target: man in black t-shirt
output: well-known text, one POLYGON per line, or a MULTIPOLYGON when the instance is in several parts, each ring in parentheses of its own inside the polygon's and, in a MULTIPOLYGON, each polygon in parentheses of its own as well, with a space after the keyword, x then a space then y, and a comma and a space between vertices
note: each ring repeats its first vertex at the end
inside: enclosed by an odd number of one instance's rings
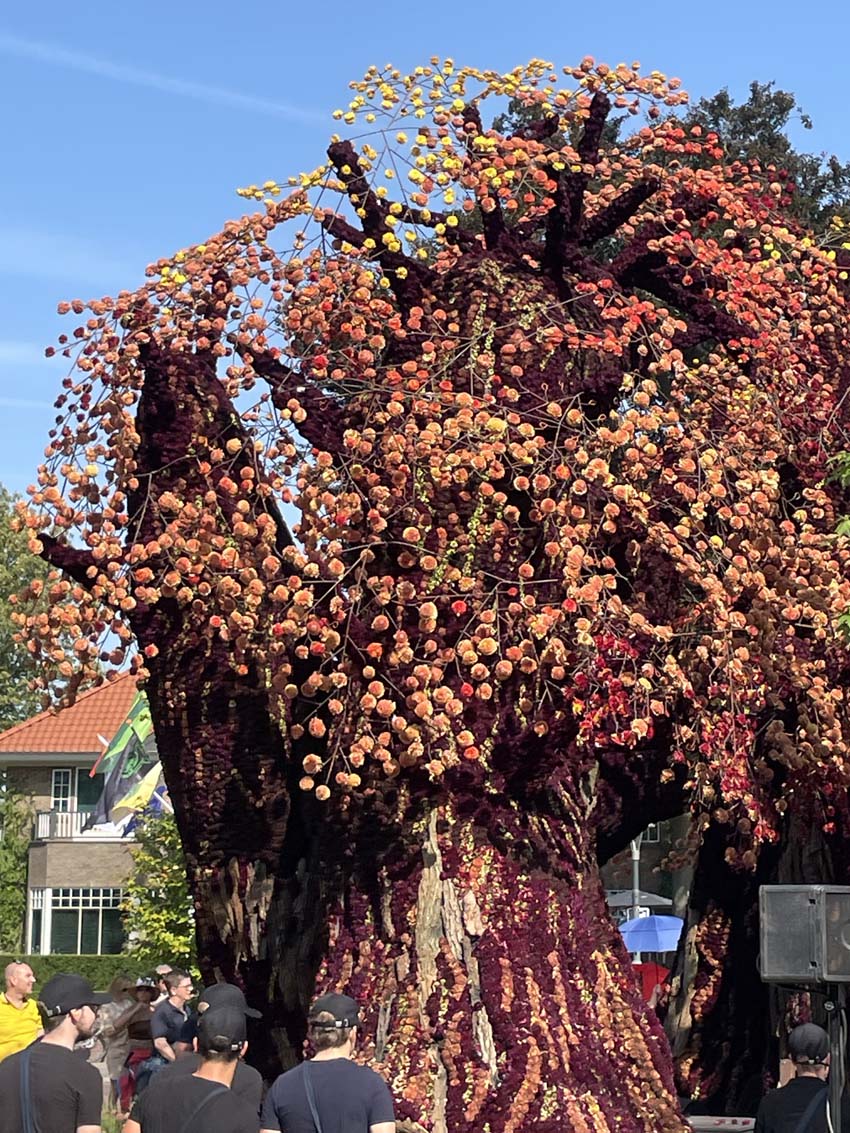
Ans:
MULTIPOLYGON (((831 1127, 827 1122, 828 1077, 830 1060, 828 1035, 821 1027, 807 1022, 793 1029, 788 1040, 789 1056, 794 1064, 796 1076, 783 1087, 769 1092, 761 1101, 756 1120, 755 1133, 826 1133, 831 1127), (800 1125, 805 1116, 806 1122, 800 1125)), ((850 1133, 850 1099, 844 1098, 842 1103, 841 1133, 850 1133)))
POLYGON ((196 1043, 200 1058, 199 1068, 190 1075, 166 1072, 155 1075, 138 1102, 138 1125, 143 1133, 257 1133, 259 1125, 257 1110, 231 1089, 238 1061, 245 1048, 245 1015, 234 1007, 220 1007, 206 1011, 199 1021, 196 1043))
POLYGON ((100 1133, 103 1090, 101 1074, 94 1067, 74 1053, 74 1044, 93 1035, 99 1005, 110 1001, 110 995, 95 993, 88 981, 79 976, 68 973, 55 975, 45 986, 42 993, 43 1008, 48 1020, 49 1033, 42 1039, 0 1063, 0 1133, 27 1133, 28 1128, 44 1133, 100 1133))
MULTIPOLYGON (((204 989, 198 1001, 198 1019, 205 1011, 225 1007, 233 1008, 246 1016, 261 1018, 261 1012, 247 1006, 242 990, 235 985, 219 982, 204 989)), ((263 1087, 262 1077, 256 1070, 243 1061, 248 1045, 246 1041, 240 1055, 231 1084, 232 1092, 242 1098, 259 1114, 263 1087)), ((197 1072, 201 1063, 201 1055, 196 1051, 168 1064, 160 1073, 165 1076, 176 1075, 191 1075, 197 1072)), ((135 1099, 123 1133, 140 1133, 139 1116, 139 1096, 135 1099)), ((191 1036, 184 1030, 184 1039, 193 1046, 197 1035, 197 1018, 192 1018, 191 1023, 191 1036)))
POLYGON ((191 977, 185 972, 176 969, 170 971, 163 977, 169 992, 168 997, 159 1003, 151 1018, 151 1034, 155 1052, 135 1071, 135 1091, 138 1096, 146 1089, 152 1076, 174 1061, 191 1048, 182 1042, 182 1031, 190 1017, 188 1003, 194 992, 191 977))
POLYGON ((279 1076, 268 1093, 264 1104, 261 1124, 263 1133, 314 1133, 320 1124, 325 1131, 345 1129, 347 1133, 395 1133, 396 1128, 391 1094, 384 1080, 372 1070, 351 1061, 356 1042, 359 1014, 356 1002, 346 995, 331 994, 318 998, 311 1008, 308 1019, 308 1036, 316 1053, 312 1059, 279 1076), (313 1116, 313 1108, 317 1113, 318 1123, 313 1116))
POLYGON ((160 1056, 170 1062, 179 1056, 182 1031, 190 1015, 188 1004, 194 992, 192 980, 188 974, 179 970, 173 970, 164 977, 169 991, 168 998, 158 1004, 151 1020, 151 1032, 155 1049, 160 1056))

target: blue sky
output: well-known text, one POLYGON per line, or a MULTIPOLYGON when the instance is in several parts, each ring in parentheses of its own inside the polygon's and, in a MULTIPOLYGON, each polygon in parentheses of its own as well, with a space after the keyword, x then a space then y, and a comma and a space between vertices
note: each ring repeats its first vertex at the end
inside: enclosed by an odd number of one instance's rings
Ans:
POLYGON ((799 138, 808 148, 850 157, 841 51, 850 36, 850 5, 834 0, 805 5, 784 0, 717 0, 711 5, 653 0, 636 3, 479 3, 444 7, 390 3, 344 4, 337 0, 273 4, 146 0, 142 3, 44 0, 38 5, 10 4, 0 22, 0 116, 5 157, 0 185, 0 481, 21 492, 32 479, 52 420, 51 404, 64 374, 61 363, 47 363, 40 353, 61 325, 54 312, 59 299, 107 294, 139 283, 146 263, 209 234, 244 207, 234 188, 311 169, 321 161, 334 107, 347 102, 347 83, 374 62, 408 69, 436 54, 467 64, 506 69, 538 56, 566 65, 589 53, 613 65, 623 59, 679 76, 693 96, 710 95, 723 86, 744 97, 751 79, 770 80, 794 92, 816 126, 799 138))

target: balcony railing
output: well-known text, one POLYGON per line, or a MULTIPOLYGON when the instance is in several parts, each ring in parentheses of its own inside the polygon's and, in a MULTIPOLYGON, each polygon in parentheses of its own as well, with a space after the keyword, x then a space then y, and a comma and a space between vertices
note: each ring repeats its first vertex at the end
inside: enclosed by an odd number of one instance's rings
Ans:
MULTIPOLYGON (((106 834, 102 829, 84 831, 83 828, 90 817, 89 812, 71 811, 64 812, 54 810, 36 813, 35 838, 38 841, 56 839, 74 839, 123 840, 118 832, 106 834)), ((132 833, 127 839, 132 839, 132 833)))

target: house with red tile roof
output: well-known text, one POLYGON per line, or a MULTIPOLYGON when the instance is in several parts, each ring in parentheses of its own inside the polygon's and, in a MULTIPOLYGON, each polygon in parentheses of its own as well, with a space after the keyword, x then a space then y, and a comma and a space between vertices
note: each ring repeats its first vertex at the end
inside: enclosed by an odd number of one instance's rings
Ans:
POLYGON ((58 712, 45 711, 0 733, 0 767, 6 771, 9 785, 27 799, 35 817, 28 855, 27 912, 24 950, 29 953, 120 953, 124 940, 120 911, 123 889, 132 867, 131 836, 122 837, 119 831, 107 826, 84 830, 102 792, 103 774, 91 770, 128 715, 136 695, 136 680, 128 673, 81 694, 73 706, 58 712))

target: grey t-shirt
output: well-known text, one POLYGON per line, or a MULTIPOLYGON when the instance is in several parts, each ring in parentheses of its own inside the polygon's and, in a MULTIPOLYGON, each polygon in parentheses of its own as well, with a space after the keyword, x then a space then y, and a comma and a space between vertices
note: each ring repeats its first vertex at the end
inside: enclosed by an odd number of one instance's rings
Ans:
POLYGON ((309 1105, 305 1084, 305 1073, 310 1075, 323 1133, 366 1133, 373 1124, 394 1121, 392 1097, 385 1081, 376 1073, 345 1058, 306 1062, 279 1076, 267 1094, 262 1113, 261 1128, 289 1133, 316 1133, 309 1105))

